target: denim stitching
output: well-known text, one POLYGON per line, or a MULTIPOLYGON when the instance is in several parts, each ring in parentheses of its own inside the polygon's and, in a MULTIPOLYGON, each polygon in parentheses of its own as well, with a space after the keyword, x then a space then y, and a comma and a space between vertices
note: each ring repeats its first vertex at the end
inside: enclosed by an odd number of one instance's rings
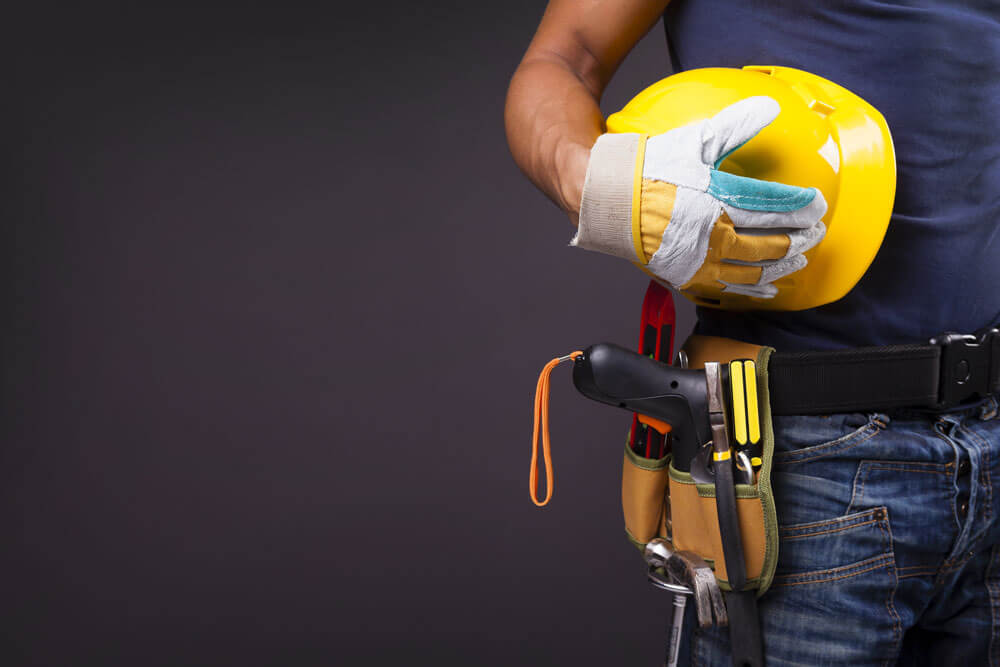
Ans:
POLYGON ((859 523, 841 525, 827 530, 813 533, 808 533, 782 536, 785 541, 808 538, 821 535, 829 534, 867 525, 877 522, 877 519, 873 519, 859 523))
POLYGON ((970 429, 963 426, 962 430, 968 434, 971 438, 976 440, 981 447, 981 455, 982 461, 979 484, 985 491, 985 501, 983 505, 984 518, 988 524, 993 513, 992 508, 992 485, 990 471, 990 457, 989 453, 990 445, 981 435, 970 429))
POLYGON ((852 494, 848 506, 849 513, 855 508, 856 503, 860 505, 864 495, 864 490, 869 471, 874 470, 880 470, 893 471, 948 475, 953 464, 951 462, 944 464, 914 462, 905 464, 882 464, 875 462, 864 461, 859 464, 859 469, 852 486, 852 494), (922 467, 943 466, 946 470, 919 469, 922 467), (860 475, 863 469, 865 474, 860 475), (860 479, 860 487, 858 483, 860 479))
POLYGON ((880 429, 871 425, 867 425, 834 441, 790 452, 775 453, 773 462, 782 464, 802 463, 814 460, 845 451, 863 443, 879 433, 880 429), (806 452, 807 456, 795 459, 795 453, 806 452), (862 439, 852 442, 850 441, 865 433, 865 431, 869 431, 862 439), (851 443, 840 447, 846 442, 851 443))
MULTIPOLYGON (((988 524, 988 520, 992 515, 992 490, 988 466, 989 456, 988 452, 990 445, 982 436, 960 424, 956 424, 957 429, 965 433, 980 445, 981 461, 980 479, 976 481, 983 491, 985 489, 984 498, 979 498, 979 506, 983 507, 983 520, 988 524)), ((954 572, 964 566, 974 555, 975 550, 982 541, 986 531, 974 538, 972 527, 975 523, 975 517, 970 517, 971 524, 969 530, 969 541, 962 553, 960 559, 947 561, 942 566, 942 574, 954 572)), ((954 512, 955 498, 952 498, 952 504, 954 512)))
POLYGON ((916 570, 929 571, 936 571, 936 568, 934 566, 926 565, 915 565, 913 566, 909 566, 898 568, 896 568, 900 571, 916 570))
POLYGON ((938 570, 938 575, 934 585, 937 589, 943 582, 944 576, 953 572, 962 566, 969 557, 967 549, 959 555, 949 559, 944 560, 938 570))
POLYGON ((794 530, 824 526, 839 523, 848 523, 852 521, 857 521, 866 520, 866 515, 873 515, 880 512, 884 508, 879 507, 856 513, 838 517, 806 523, 798 524, 792 524, 779 527, 783 530, 794 530))
POLYGON ((976 554, 970 543, 963 551, 961 555, 946 561, 942 564, 938 579, 935 583, 935 589, 939 584, 943 584, 943 578, 947 575, 951 574, 963 568, 976 554))
MULTIPOLYGON (((932 430, 935 436, 950 446, 958 457, 962 448, 952 435, 955 424, 939 416, 932 426, 932 430), (941 429, 941 424, 953 424, 946 435, 941 429)), ((946 558, 941 564, 933 585, 934 589, 938 590, 944 583, 945 575, 962 566, 969 558, 967 547, 962 552, 950 558, 946 558)), ((963 528, 962 522, 958 521, 956 503, 957 495, 952 494, 949 501, 951 515, 956 521, 955 542, 957 543, 962 534, 963 528)))
POLYGON ((775 452, 774 459, 789 458, 793 458, 798 454, 804 453, 811 454, 817 451, 824 451, 830 448, 833 448, 857 438, 861 437, 871 430, 876 430, 872 423, 867 423, 850 432, 832 440, 814 445, 798 448, 794 450, 785 452, 775 452))
MULTIPOLYGON (((987 445, 982 454, 982 460, 981 473, 984 478, 984 482, 983 486, 986 492, 986 501, 983 506, 984 510, 984 517, 989 524, 993 514, 993 494, 991 474, 990 448, 987 442, 987 445)), ((981 437, 977 434, 973 434, 978 438, 981 437)))
POLYGON ((903 573, 897 573, 897 578, 901 579, 906 578, 926 576, 932 576, 936 574, 936 569, 932 567, 918 566, 902 569, 915 569, 919 568, 920 571, 903 573))
POLYGON ((789 586, 824 583, 849 578, 893 564, 894 559, 892 554, 883 554, 851 565, 808 573, 792 575, 780 575, 775 577, 772 586, 789 586), (832 575, 839 572, 836 576, 821 578, 825 575, 832 575), (779 577, 784 581, 778 582, 779 577))
POLYGON ((895 663, 895 656, 898 656, 903 635, 901 619, 895 607, 894 600, 898 585, 899 578, 895 563, 894 544, 891 529, 891 525, 888 515, 888 509, 884 508, 884 521, 880 521, 879 525, 883 533, 883 547, 890 553, 892 561, 891 572, 893 576, 893 585, 885 604, 886 608, 893 620, 894 638, 892 656, 885 661, 885 665, 891 665, 895 663))
POLYGON ((854 510, 856 498, 860 501, 864 498, 864 489, 870 467, 865 460, 858 464, 858 468, 855 474, 855 478, 852 485, 852 492, 848 507, 849 512, 854 510), (860 488, 858 483, 860 479, 860 488))
POLYGON ((992 550, 990 561, 985 574, 985 583, 990 600, 991 622, 991 633, 988 653, 991 666, 1000 664, 1000 644, 997 640, 1000 635, 1000 619, 998 619, 998 605, 1000 605, 1000 583, 997 579, 995 570, 998 564, 998 558, 1000 551, 996 545, 992 550))
POLYGON ((880 517, 879 526, 882 533, 883 543, 883 550, 890 553, 894 556, 894 545, 891 533, 891 526, 889 525, 888 508, 879 508, 883 511, 880 517))
MULTIPOLYGON (((921 469, 899 465, 885 465, 874 463, 869 468, 873 470, 880 470, 906 472, 933 474, 950 475, 950 470, 939 470, 921 469)), ((953 467, 951 462, 946 464, 925 464, 929 466, 941 466, 947 468, 953 467)))

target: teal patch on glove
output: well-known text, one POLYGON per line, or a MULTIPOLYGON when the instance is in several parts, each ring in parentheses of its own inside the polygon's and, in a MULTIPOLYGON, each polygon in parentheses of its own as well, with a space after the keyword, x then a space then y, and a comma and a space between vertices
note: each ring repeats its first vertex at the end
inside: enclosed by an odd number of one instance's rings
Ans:
POLYGON ((761 211, 784 212, 794 211, 803 208, 812 202, 818 191, 814 188, 805 188, 749 178, 711 169, 709 186, 707 192, 717 199, 729 205, 746 210, 761 211))

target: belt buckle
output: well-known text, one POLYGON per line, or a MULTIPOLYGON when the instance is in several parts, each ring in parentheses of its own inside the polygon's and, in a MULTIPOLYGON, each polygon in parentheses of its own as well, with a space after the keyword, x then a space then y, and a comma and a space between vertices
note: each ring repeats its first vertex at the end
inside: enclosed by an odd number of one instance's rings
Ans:
POLYGON ((994 349, 999 357, 995 360, 1000 362, 1000 328, 990 328, 971 334, 963 334, 948 332, 933 338, 928 342, 941 347, 938 402, 936 408, 940 409, 951 408, 973 398, 983 398, 994 392, 998 380, 994 366, 994 349))

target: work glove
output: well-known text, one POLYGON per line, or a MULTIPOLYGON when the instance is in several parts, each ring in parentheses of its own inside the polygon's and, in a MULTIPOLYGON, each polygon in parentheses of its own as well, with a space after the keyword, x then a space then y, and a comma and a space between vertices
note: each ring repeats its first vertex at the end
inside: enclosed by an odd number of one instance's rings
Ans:
POLYGON ((821 191, 733 175, 717 169, 726 157, 754 137, 778 116, 781 107, 770 97, 751 97, 730 105, 712 117, 650 137, 629 133, 601 135, 592 148, 582 198, 579 229, 571 244, 631 260, 661 280, 682 291, 698 293, 720 291, 770 299, 778 292, 772 282, 807 265, 803 253, 817 244, 826 232, 821 219, 828 208, 821 191))

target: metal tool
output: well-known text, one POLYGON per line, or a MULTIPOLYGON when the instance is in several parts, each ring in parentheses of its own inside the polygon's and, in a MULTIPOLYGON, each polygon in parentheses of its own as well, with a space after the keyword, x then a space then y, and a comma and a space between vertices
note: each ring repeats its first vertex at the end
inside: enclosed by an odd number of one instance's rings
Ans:
POLYGON ((647 575, 648 579, 653 586, 672 594, 673 610, 669 629, 667 651, 665 663, 666 667, 676 667, 678 663, 680 641, 682 636, 687 597, 693 594, 693 589, 673 583, 656 573, 656 566, 650 565, 647 575))
POLYGON ((711 568, 701 557, 689 551, 673 551, 665 540, 658 538, 648 543, 645 550, 645 556, 648 567, 647 578, 653 586, 672 593, 674 609, 670 630, 666 665, 676 665, 688 595, 693 596, 695 603, 696 616, 700 627, 708 627, 714 624, 724 626, 728 624, 728 616, 721 591, 711 568))
MULTIPOLYGON (((710 442, 703 445, 691 463, 690 473, 694 482, 698 484, 715 484, 714 467, 712 458, 714 445, 710 442)), ((755 483, 754 470, 752 466, 750 457, 743 451, 736 451, 734 455, 735 467, 733 471, 735 484, 746 484, 751 485, 755 483)))
POLYGON ((663 569, 668 581, 690 589, 694 596, 698 621, 701 627, 708 627, 712 625, 727 626, 728 617, 724 603, 722 592, 712 569, 703 558, 693 552, 685 550, 673 550, 663 538, 656 538, 646 545, 646 560, 654 577, 661 576, 654 570, 663 569))

